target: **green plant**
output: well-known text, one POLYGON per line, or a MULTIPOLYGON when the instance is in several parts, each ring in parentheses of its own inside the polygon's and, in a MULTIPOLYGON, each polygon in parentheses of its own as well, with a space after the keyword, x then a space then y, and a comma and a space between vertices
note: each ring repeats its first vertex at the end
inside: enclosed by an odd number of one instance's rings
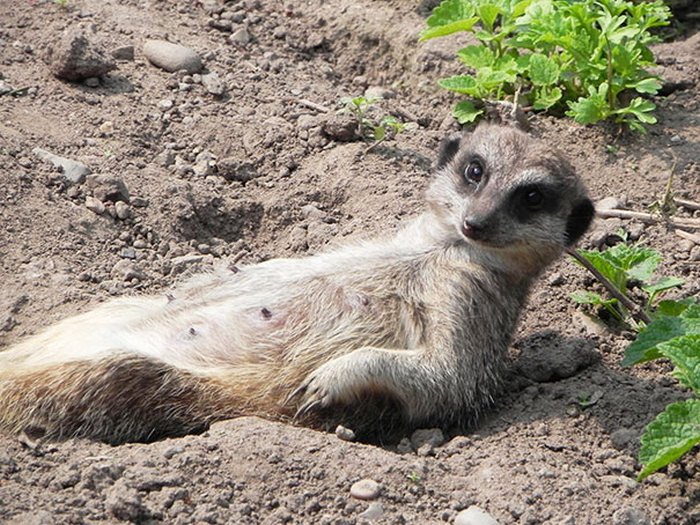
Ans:
POLYGON ((654 124, 656 120, 651 113, 655 108, 652 102, 638 95, 654 95, 660 88, 660 81, 644 69, 655 64, 649 45, 659 39, 650 33, 650 29, 668 24, 670 12, 661 0, 636 4, 625 0, 444 0, 427 20, 427 26, 421 34, 422 41, 463 31, 472 33, 480 43, 460 49, 456 55, 474 74, 453 76, 438 81, 442 87, 472 97, 457 104, 453 114, 462 123, 474 121, 483 112, 472 101, 512 99, 517 103, 523 103, 535 110, 563 110, 578 122, 586 124, 608 119, 627 124, 633 129, 643 132, 645 124, 654 124))
POLYGON ((69 0, 54 0, 54 3, 58 5, 60 7, 65 9, 67 8, 69 4, 69 0))
POLYGON ((622 364, 628 366, 660 358, 668 358, 674 366, 673 374, 679 383, 693 392, 693 398, 668 405, 646 428, 641 438, 641 448, 638 456, 643 468, 638 476, 639 480, 675 461, 700 442, 700 349, 700 305, 693 299, 682 302, 662 301, 659 305, 654 320, 641 330, 637 338, 627 349, 622 364))
POLYGON ((650 282, 662 257, 658 252, 647 247, 627 244, 623 242, 604 251, 590 250, 579 250, 578 255, 587 261, 618 293, 613 292, 613 297, 606 298, 595 292, 586 290, 572 293, 571 297, 575 302, 604 308, 615 318, 621 322, 626 322, 638 328, 639 326, 633 317, 635 306, 627 296, 627 291, 631 283, 639 283, 639 288, 644 294, 644 303, 641 308, 642 320, 649 319, 655 302, 663 292, 682 285, 684 281, 676 277, 662 277, 654 282, 650 282))
POLYGON ((407 475, 407 477, 412 483, 416 484, 420 482, 422 478, 419 473, 414 472, 412 472, 407 475))
POLYGON ((368 113, 371 108, 382 99, 362 96, 355 97, 346 97, 341 99, 340 102, 343 106, 339 111, 351 113, 355 118, 357 122, 357 131, 359 136, 365 139, 373 140, 374 142, 366 151, 370 151, 387 139, 392 138, 400 133, 413 128, 416 124, 402 122, 392 115, 385 115, 376 123, 368 117, 368 113))

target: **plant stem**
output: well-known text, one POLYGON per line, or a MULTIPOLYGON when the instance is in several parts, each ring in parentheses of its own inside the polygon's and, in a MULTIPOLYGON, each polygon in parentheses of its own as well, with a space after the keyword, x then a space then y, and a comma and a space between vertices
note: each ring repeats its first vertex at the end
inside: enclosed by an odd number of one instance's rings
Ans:
POLYGON ((607 289, 609 293, 619 301, 630 313, 633 318, 646 324, 652 323, 647 313, 638 305, 629 299, 626 294, 614 285, 604 276, 584 257, 576 250, 572 248, 566 248, 566 252, 595 276, 598 281, 607 289))

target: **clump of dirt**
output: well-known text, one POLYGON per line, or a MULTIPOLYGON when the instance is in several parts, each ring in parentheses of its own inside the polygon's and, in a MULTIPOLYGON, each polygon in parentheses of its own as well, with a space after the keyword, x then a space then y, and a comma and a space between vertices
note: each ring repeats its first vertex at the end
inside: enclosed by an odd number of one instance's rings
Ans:
MULTIPOLYGON (((11 0, 0 17, 0 88, 0 275, 4 292, 0 302, 0 346, 8 345, 52 322, 114 296, 156 292, 191 273, 228 259, 250 263, 274 257, 310 254, 345 240, 389 231, 419 210, 438 141, 457 129, 450 115, 455 98, 436 87, 435 79, 459 70, 453 54, 460 41, 416 43, 430 2, 319 0, 284 3, 258 0, 181 2, 70 0, 64 3, 11 0), (368 152, 368 142, 339 140, 327 131, 342 98, 368 92, 384 95, 376 110, 418 125, 368 152), (110 54, 118 69, 69 83, 56 78, 44 58, 58 35, 84 35, 90 44, 110 54), (202 72, 164 72, 142 55, 146 40, 166 40, 192 49, 202 58, 202 72), (60 167, 33 152, 35 147, 86 166, 92 174, 72 182, 60 167)), ((219 423, 203 434, 142 445, 111 446, 80 440, 54 444, 0 434, 0 521, 8 523, 366 523, 452 523, 458 512, 475 504, 503 523, 691 524, 700 521, 700 467, 696 453, 641 483, 636 482, 638 439, 645 425, 668 403, 685 396, 662 363, 624 370, 618 366, 630 335, 601 328, 579 312, 567 295, 592 284, 581 268, 563 259, 545 274, 531 296, 514 343, 512 377, 496 408, 475 428, 447 436, 445 444, 412 445, 410 439, 374 446, 346 442, 333 435, 252 418, 219 423), (353 498, 350 487, 367 477, 380 485, 371 501, 353 498)), ((666 88, 657 100, 659 123, 645 135, 624 134, 543 116, 530 118, 531 132, 567 153, 597 199, 612 196, 629 209, 644 211, 661 197, 672 166, 677 197, 699 200, 700 95, 700 33, 655 47, 666 88)), ((661 273, 686 279, 677 296, 696 296, 700 290, 700 247, 661 224, 600 219, 582 243, 586 248, 604 243, 621 228, 665 255, 661 273)), ((679 209, 679 216, 698 216, 698 211, 679 209)))

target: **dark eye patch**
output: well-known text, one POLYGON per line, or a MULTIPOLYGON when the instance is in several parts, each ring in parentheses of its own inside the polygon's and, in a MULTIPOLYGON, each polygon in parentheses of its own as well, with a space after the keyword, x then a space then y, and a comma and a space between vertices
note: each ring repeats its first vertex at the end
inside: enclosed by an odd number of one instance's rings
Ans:
POLYGON ((540 213, 553 213, 558 209, 559 205, 560 194, 557 188, 547 184, 529 184, 518 187, 513 191, 510 199, 511 207, 515 216, 519 221, 524 222, 540 213))

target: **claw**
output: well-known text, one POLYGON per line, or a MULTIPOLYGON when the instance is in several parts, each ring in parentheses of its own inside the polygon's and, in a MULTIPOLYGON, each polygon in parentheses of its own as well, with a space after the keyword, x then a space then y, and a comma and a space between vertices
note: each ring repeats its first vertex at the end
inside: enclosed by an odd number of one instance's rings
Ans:
POLYGON ((314 400, 306 403, 299 408, 295 414, 293 420, 297 420, 304 416, 316 408, 322 405, 322 400, 314 400))
POLYGON ((284 404, 287 405, 293 402, 294 399, 302 395, 306 391, 308 383, 304 382, 287 396, 284 401, 284 404))

